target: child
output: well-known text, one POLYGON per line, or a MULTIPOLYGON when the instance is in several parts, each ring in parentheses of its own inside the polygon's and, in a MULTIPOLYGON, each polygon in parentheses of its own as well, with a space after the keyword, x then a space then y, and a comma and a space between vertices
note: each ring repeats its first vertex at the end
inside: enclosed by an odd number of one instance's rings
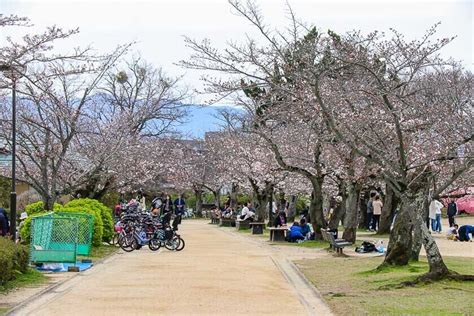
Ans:
POLYGON ((446 235, 448 240, 452 240, 457 241, 458 238, 457 237, 458 225, 456 224, 454 224, 454 226, 448 228, 447 233, 446 235))
POLYGON ((309 240, 311 236, 311 229, 309 225, 306 222, 305 218, 302 218, 300 221, 301 232, 304 237, 305 240, 309 240))

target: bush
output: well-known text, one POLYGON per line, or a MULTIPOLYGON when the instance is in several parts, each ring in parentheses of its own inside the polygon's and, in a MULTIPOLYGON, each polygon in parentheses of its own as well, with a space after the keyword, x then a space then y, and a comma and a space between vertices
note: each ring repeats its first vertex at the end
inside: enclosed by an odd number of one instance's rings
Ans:
POLYGON ((27 247, 22 245, 16 244, 10 240, 5 238, 0 237, 0 285, 4 285, 8 281, 15 279, 18 274, 22 273, 26 273, 28 266, 29 256, 27 247))
MULTIPOLYGON (((44 208, 44 204, 42 201, 38 201, 30 204, 25 207, 25 212, 29 215, 27 216, 36 215, 39 213, 43 213, 45 212, 44 208)), ((62 205, 57 203, 54 203, 53 210, 56 211, 60 208, 62 207, 62 205)))
POLYGON ((37 213, 32 216, 28 216, 25 220, 20 230, 20 234, 22 241, 28 244, 30 243, 31 235, 31 222, 34 217, 41 216, 49 213, 47 212, 42 212, 38 213, 37 213))
POLYGON ((103 224, 103 228, 102 241, 108 242, 113 238, 114 232, 114 224, 111 210, 106 206, 100 202, 93 199, 86 198, 82 199, 76 199, 69 202, 65 206, 66 208, 73 207, 73 208, 77 207, 86 208, 98 212, 99 215, 103 224))

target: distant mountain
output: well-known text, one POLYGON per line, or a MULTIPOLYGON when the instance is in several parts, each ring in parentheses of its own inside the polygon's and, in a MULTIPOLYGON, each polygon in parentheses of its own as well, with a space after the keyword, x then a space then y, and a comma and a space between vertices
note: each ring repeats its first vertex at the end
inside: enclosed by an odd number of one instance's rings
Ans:
POLYGON ((195 105, 189 106, 189 115, 187 119, 187 122, 183 124, 176 127, 177 130, 181 132, 186 136, 194 138, 204 138, 205 133, 211 131, 216 131, 220 129, 223 122, 217 118, 220 109, 231 108, 227 106, 208 106, 204 107, 195 105))

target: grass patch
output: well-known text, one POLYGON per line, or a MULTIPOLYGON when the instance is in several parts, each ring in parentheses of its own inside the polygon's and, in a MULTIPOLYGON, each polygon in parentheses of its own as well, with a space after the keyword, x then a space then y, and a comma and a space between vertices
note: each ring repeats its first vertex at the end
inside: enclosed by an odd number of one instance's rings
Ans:
POLYGON ((29 267, 26 273, 19 273, 15 279, 7 282, 6 284, 0 286, 0 294, 4 294, 9 291, 13 289, 35 285, 45 283, 47 278, 40 272, 29 267))
POLYGON ((9 309, 9 307, 0 307, 0 316, 3 315, 5 315, 9 309))
MULTIPOLYGON (((470 315, 474 309, 474 282, 444 281, 418 285, 413 287, 395 288, 390 286, 406 281, 411 280, 428 271, 428 264, 424 262, 411 262, 407 267, 385 267, 381 269, 377 269, 384 259, 380 257, 358 258, 327 258, 304 260, 295 262, 309 280, 318 288, 336 315, 470 315)), ((474 266, 471 258, 445 257, 445 262, 449 269, 465 274, 474 274, 474 266)))
POLYGON ((78 260, 86 259, 90 259, 93 261, 97 261, 112 254, 116 252, 120 249, 118 247, 111 245, 102 245, 99 247, 92 247, 91 251, 89 255, 90 256, 78 256, 78 260))
POLYGON ((316 248, 320 249, 325 248, 329 248, 329 243, 325 241, 319 240, 308 240, 301 243, 283 242, 274 242, 270 243, 270 245, 289 246, 299 247, 304 248, 316 248))

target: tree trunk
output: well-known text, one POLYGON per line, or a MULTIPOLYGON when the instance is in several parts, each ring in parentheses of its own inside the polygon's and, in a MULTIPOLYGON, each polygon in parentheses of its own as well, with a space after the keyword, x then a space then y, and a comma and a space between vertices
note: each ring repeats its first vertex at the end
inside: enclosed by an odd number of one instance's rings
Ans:
POLYGON ((219 210, 221 206, 220 203, 220 189, 216 189, 218 190, 212 191, 212 192, 214 196, 215 201, 214 202, 215 205, 219 210))
POLYGON ((230 206, 232 209, 236 209, 237 203, 237 198, 238 184, 236 183, 232 183, 230 197, 231 198, 230 202, 230 206))
POLYGON ((194 191, 196 198, 196 204, 195 206, 196 210, 196 214, 198 217, 202 217, 202 195, 203 191, 200 189, 194 189, 194 191))
POLYGON ((360 186, 355 182, 350 182, 347 187, 346 213, 345 217, 344 226, 344 230, 342 238, 353 243, 355 242, 356 238, 357 225, 358 215, 358 206, 360 190, 360 186))
POLYGON ((390 234, 390 228, 392 221, 392 216, 397 206, 398 200, 392 188, 388 185, 386 185, 386 193, 384 203, 381 214, 380 218, 379 227, 377 234, 390 234))
POLYGON ((400 208, 395 221, 394 226, 390 233, 390 238, 386 256, 383 264, 394 265, 404 265, 408 264, 411 255, 412 243, 412 237, 413 225, 410 213, 414 211, 414 207, 415 201, 406 197, 403 197, 401 203, 400 208))
POLYGON ((421 226, 424 225, 426 226, 423 220, 428 215, 429 211, 429 202, 428 198, 429 192, 429 186, 425 186, 423 194, 423 201, 421 204, 421 209, 416 209, 416 214, 420 214, 422 216, 416 216, 414 220, 415 222, 413 234, 413 241, 411 255, 411 260, 419 261, 419 256, 421 249, 423 241, 422 236, 421 226))
POLYGON ((43 196, 43 200, 44 210, 47 211, 53 211, 54 204, 56 200, 56 196, 54 194, 50 194, 52 195, 43 196))
POLYGON ((282 189, 279 189, 279 194, 278 209, 284 211, 286 206, 285 193, 282 189))
POLYGON ((310 214, 311 222, 315 235, 315 239, 322 239, 321 228, 327 229, 327 223, 324 217, 323 208, 323 201, 322 186, 323 178, 319 178, 312 179, 313 190, 311 203, 310 204, 310 214))
POLYGON ((364 191, 364 193, 363 198, 359 200, 360 207, 359 205, 360 210, 359 215, 359 222, 358 227, 361 229, 367 229, 367 224, 366 226, 367 218, 367 204, 370 197, 370 189, 368 189, 364 191))
POLYGON ((346 202, 347 198, 346 187, 345 182, 342 182, 339 184, 338 195, 342 197, 342 201, 339 203, 332 199, 330 199, 329 205, 329 209, 333 208, 333 213, 329 222, 328 225, 329 228, 335 230, 333 229, 338 229, 340 221, 341 221, 346 211, 346 202))
POLYGON ((291 222, 295 220, 296 214, 296 210, 297 196, 295 195, 291 195, 290 197, 287 219, 288 217, 288 222, 291 222))

